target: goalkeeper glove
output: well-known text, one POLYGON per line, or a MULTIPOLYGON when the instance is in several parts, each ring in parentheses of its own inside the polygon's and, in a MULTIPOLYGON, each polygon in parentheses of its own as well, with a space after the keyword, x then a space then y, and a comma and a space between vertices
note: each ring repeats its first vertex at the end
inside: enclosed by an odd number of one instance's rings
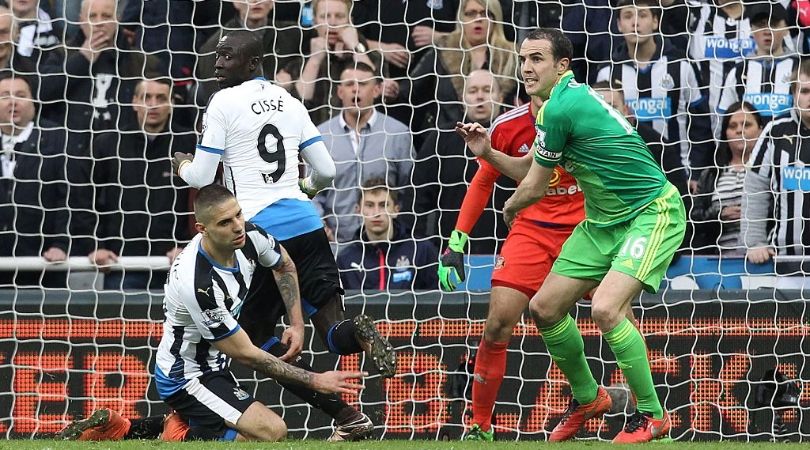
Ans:
POLYGON ((465 274, 463 258, 464 247, 468 239, 468 234, 458 230, 454 230, 451 234, 450 240, 448 246, 440 258, 438 270, 438 275, 441 288, 446 291, 454 291, 457 285, 465 280, 465 274))
POLYGON ((298 180, 299 189, 311 200, 318 192, 318 191, 312 184, 311 180, 308 176, 307 178, 301 179, 298 180))

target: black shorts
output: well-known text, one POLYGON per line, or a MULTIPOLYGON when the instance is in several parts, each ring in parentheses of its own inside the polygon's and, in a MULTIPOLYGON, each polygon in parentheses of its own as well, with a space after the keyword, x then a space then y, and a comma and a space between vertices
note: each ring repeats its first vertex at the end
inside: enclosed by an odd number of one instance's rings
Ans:
POLYGON ((178 413, 191 426, 201 426, 216 432, 223 431, 227 426, 224 421, 236 424, 241 416, 255 400, 252 396, 240 387, 230 372, 226 371, 216 371, 191 380, 184 387, 167 398, 165 402, 178 413))
MULTIPOLYGON (((338 269, 329 242, 322 228, 314 231, 280 242, 295 263, 298 277, 304 316, 312 316, 324 305, 331 301, 342 301, 343 290, 340 284, 338 269)), ((254 344, 260 347, 275 335, 275 329, 282 316, 286 314, 285 306, 271 270, 258 266, 250 285, 247 297, 240 313, 239 323, 249 336, 254 344)))

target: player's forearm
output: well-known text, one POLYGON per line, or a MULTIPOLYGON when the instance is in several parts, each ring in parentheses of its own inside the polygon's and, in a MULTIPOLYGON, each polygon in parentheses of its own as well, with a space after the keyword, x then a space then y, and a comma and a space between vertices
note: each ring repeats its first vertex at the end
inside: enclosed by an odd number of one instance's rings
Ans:
POLYGON ((516 213, 531 205, 535 204, 543 198, 545 194, 545 189, 540 189, 536 187, 532 187, 524 183, 521 183, 509 201, 510 203, 510 209, 516 213))
POLYGON ((249 358, 241 361, 239 361, 255 370, 268 376, 279 382, 286 382, 308 387, 314 386, 314 373, 305 370, 291 365, 283 361, 268 353, 256 348, 257 351, 249 358))
POLYGON ((291 325, 295 326, 304 324, 300 298, 300 294, 297 273, 294 265, 289 258, 287 263, 282 268, 273 271, 274 277, 285 306, 289 320, 291 325))
POLYGON ((532 163, 531 157, 511 157, 502 152, 493 150, 485 154, 483 158, 504 175, 516 181, 521 182, 526 176, 532 163))
POLYGON ((323 142, 316 142, 300 152, 301 156, 306 162, 312 170, 309 178, 313 188, 317 191, 319 191, 331 185, 336 175, 336 168, 332 158, 323 142))
POLYGON ((315 82, 318 77, 320 67, 324 57, 320 55, 313 55, 306 63, 298 81, 296 83, 296 89, 300 96, 302 101, 308 101, 312 99, 314 95, 315 86, 315 82))

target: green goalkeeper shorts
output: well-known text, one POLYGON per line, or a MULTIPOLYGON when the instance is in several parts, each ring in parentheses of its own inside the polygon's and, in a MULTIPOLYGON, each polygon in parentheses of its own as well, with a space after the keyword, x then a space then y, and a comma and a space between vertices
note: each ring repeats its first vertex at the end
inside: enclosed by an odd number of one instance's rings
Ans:
POLYGON ((640 281, 646 291, 656 293, 672 259, 684 238, 686 219, 684 205, 676 188, 669 183, 662 195, 649 204, 633 220, 606 227, 599 227, 587 219, 579 224, 564 244, 560 254, 552 268, 552 272, 571 278, 602 280, 610 269, 627 274, 640 281))

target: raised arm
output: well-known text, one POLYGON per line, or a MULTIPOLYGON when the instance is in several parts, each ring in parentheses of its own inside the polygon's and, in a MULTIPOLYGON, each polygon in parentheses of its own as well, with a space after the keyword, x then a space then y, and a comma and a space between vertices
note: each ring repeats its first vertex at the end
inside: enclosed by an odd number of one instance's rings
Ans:
POLYGON ((512 157, 500 151, 493 151, 490 139, 486 129, 481 125, 477 123, 462 123, 460 122, 456 124, 456 131, 464 140, 468 147, 475 155, 480 157, 489 163, 497 170, 508 177, 520 182, 526 177, 532 164, 532 151, 521 157, 512 157))

